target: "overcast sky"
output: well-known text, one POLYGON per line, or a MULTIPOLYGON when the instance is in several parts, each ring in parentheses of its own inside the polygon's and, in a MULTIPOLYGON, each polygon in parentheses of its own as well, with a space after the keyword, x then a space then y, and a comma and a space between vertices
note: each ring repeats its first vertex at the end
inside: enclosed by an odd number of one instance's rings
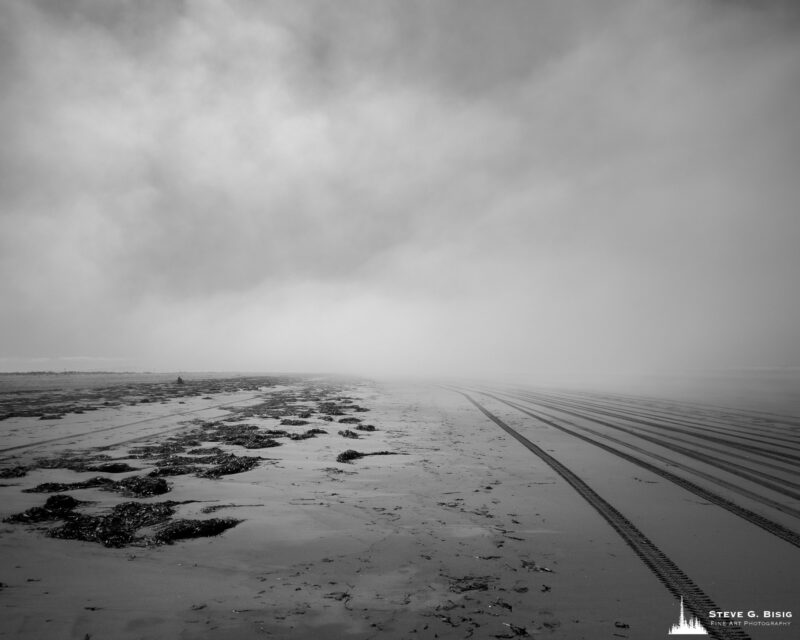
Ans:
POLYGON ((649 370, 800 365, 800 3, 768 1, 424 1, 4 0, 0 5, 0 369, 255 370, 491 374, 599 370, 649 370))

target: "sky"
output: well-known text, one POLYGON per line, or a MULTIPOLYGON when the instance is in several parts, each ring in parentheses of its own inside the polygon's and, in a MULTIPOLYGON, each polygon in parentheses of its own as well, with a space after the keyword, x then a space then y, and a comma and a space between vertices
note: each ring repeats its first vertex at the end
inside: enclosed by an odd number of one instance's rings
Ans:
POLYGON ((488 1, 366 0, 321 1, 175 0, 4 0, 0 13, 0 370, 145 370, 304 371, 376 374, 521 375, 562 371, 675 371, 800 365, 800 117, 800 4, 789 0, 488 1))

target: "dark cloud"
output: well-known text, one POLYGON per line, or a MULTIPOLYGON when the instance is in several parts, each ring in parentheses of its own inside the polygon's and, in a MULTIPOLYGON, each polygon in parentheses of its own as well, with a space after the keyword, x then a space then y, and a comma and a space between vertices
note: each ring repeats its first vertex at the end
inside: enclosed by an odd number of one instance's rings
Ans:
POLYGON ((119 2, 5 2, 0 10, 0 80, 7 89, 0 100, 0 267, 3 271, 0 356, 16 360, 48 356, 118 358, 145 367, 364 369, 431 371, 704 367, 796 363, 800 306, 793 291, 800 226, 796 215, 799 130, 793 112, 800 85, 797 3, 531 2, 119 2))

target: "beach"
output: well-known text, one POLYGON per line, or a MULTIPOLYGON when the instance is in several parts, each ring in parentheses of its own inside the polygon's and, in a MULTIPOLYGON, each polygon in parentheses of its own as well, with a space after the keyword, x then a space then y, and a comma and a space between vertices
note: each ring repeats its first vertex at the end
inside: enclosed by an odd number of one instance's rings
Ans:
MULTIPOLYGON (((528 398, 539 403, 536 416, 518 393, 461 386, 321 377, 262 376, 206 379, 186 377, 182 384, 169 380, 63 390, 4 394, 0 545, 0 638, 519 638, 662 638, 678 616, 681 585, 691 585, 721 609, 759 612, 750 626, 712 627, 706 611, 703 618, 713 637, 792 638, 791 618, 771 617, 772 626, 756 626, 766 610, 786 613, 797 605, 798 552, 792 533, 796 501, 720 467, 709 470, 684 453, 672 451, 670 463, 652 462, 662 446, 651 437, 630 460, 613 453, 625 447, 613 442, 605 450, 562 429, 581 430, 579 416, 566 428, 564 397, 528 398), (658 573, 665 558, 691 580, 687 584, 670 566, 658 573), (755 526, 751 512, 772 524, 755 526)), ((769 474, 790 483, 792 468, 782 464, 769 474)), ((642 435, 614 435, 635 443, 642 435)), ((791 423, 780 437, 794 439, 791 423)))

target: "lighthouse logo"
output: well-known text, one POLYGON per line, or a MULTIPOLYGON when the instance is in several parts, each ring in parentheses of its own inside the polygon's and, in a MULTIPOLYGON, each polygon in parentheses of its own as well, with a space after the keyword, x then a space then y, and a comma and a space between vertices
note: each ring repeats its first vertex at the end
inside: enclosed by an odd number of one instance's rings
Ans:
POLYGON ((708 633, 699 621, 693 616, 686 616, 682 596, 681 599, 679 620, 677 624, 670 626, 669 635, 708 635, 708 633))

